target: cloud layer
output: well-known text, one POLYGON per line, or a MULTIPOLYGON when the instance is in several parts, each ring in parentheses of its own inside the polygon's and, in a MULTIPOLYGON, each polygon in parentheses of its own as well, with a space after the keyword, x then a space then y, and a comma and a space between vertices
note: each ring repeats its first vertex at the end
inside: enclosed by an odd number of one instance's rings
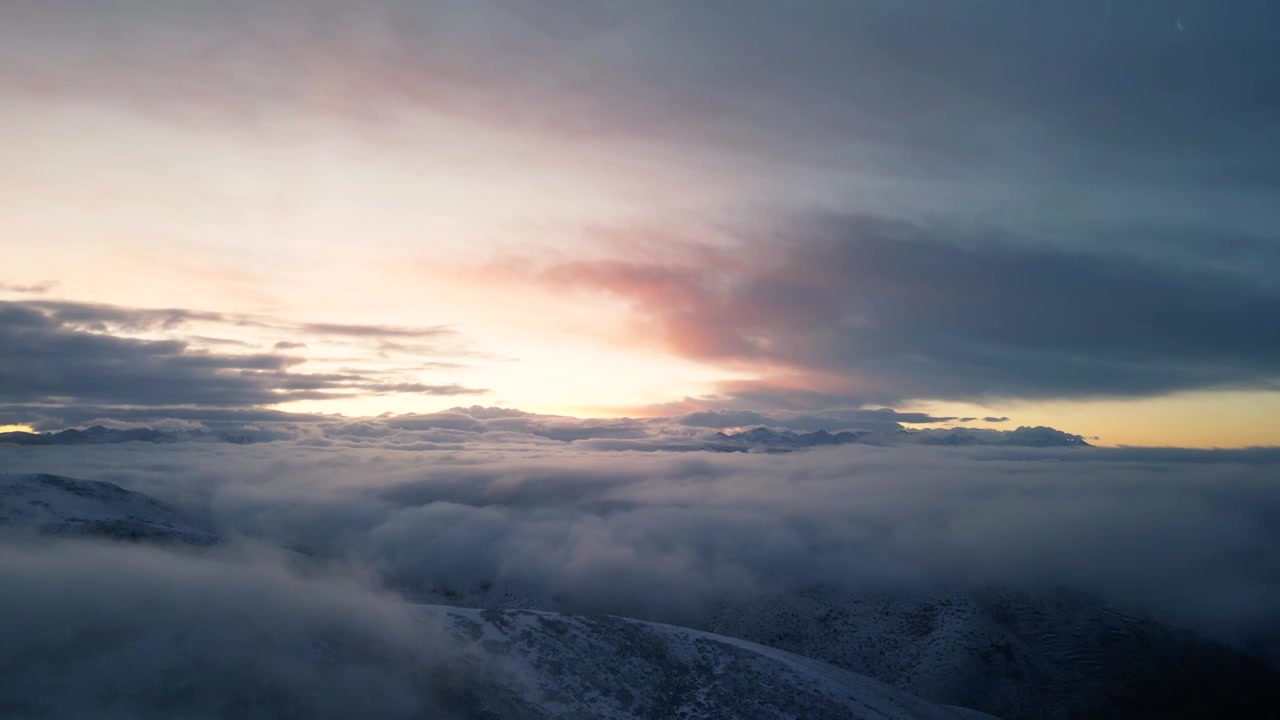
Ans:
POLYGON ((40 471, 103 479, 212 515, 226 533, 367 569, 391 587, 426 596, 464 598, 496 587, 531 604, 684 622, 719 603, 820 585, 856 592, 985 584, 1060 585, 1091 592, 1127 611, 1154 615, 1258 652, 1280 653, 1280 597, 1277 593, 1280 499, 1271 482, 1280 459, 1274 451, 1189 451, 997 448, 947 449, 840 446, 784 455, 602 453, 574 444, 492 430, 482 436, 441 427, 380 429, 355 422, 320 443, 306 440, 244 446, 201 443, 55 448, 0 447, 0 460, 14 472, 40 471))
POLYGON ((161 15, 132 0, 103 3, 68 0, 47 8, 33 3, 16 13, 7 48, 18 71, 8 81, 13 89, 136 104, 160 114, 194 106, 212 114, 241 119, 291 109, 386 121, 397 110, 443 112, 571 137, 646 139, 672 145, 724 148, 769 159, 840 165, 852 157, 917 178, 941 168, 1034 173, 1049 183, 1108 176, 1113 184, 1148 180, 1183 191, 1193 177, 1251 192, 1274 186, 1274 125, 1277 53, 1266 29, 1276 22, 1276 9, 1265 3, 1136 3, 1120 7, 1097 0, 1031 9, 1013 0, 962 8, 937 0, 903 6, 882 0, 825 1, 785 8, 766 2, 647 3, 642 7, 608 6, 574 0, 547 7, 520 2, 378 1, 357 14, 326 0, 292 0, 266 8, 247 2, 224 3, 216 13, 186 2, 161 15), (68 64, 92 71, 86 76, 61 72, 68 64), (103 59, 102 47, 131 48, 103 59))
POLYGON ((8 541, 0 546, 0 576, 8 587, 23 589, 0 597, 0 612, 7 619, 0 632, 0 713, 12 717, 154 717, 343 718, 367 714, 390 718, 443 717, 438 699, 450 689, 450 675, 444 664, 454 651, 446 636, 413 619, 401 601, 371 589, 354 576, 305 574, 289 568, 278 555, 253 549, 187 555, 133 546, 61 542, 36 546, 8 541))

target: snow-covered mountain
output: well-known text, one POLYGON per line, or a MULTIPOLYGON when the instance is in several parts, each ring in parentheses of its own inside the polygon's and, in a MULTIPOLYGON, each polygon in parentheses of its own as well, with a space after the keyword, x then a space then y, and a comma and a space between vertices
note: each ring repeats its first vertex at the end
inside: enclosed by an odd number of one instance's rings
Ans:
POLYGON ((46 474, 0 474, 0 528, 24 529, 61 536, 93 536, 133 540, 172 541, 201 545, 217 542, 218 536, 211 528, 188 513, 143 494, 130 491, 108 482, 81 480, 46 474))
POLYGON ((728 718, 877 718, 883 720, 974 720, 991 717, 974 711, 936 705, 879 682, 812 659, 733 638, 678 627, 607 616, 577 616, 518 610, 470 610, 441 606, 421 606, 423 616, 445 624, 464 645, 468 676, 480 678, 476 686, 490 689, 471 695, 472 709, 485 716, 519 718, 685 718, 690 720, 728 718))
MULTIPOLYGON (((1057 588, 1031 592, 1006 588, 990 588, 860 593, 817 587, 727 603, 705 614, 678 618, 682 625, 791 652, 875 679, 936 703, 973 708, 1008 719, 1263 717, 1257 708, 1280 707, 1280 676, 1260 660, 1168 625, 1123 614, 1087 595, 1057 588)), ((441 589, 416 595, 433 601, 487 607, 581 610, 559 598, 527 589, 493 586, 468 592, 441 589)))

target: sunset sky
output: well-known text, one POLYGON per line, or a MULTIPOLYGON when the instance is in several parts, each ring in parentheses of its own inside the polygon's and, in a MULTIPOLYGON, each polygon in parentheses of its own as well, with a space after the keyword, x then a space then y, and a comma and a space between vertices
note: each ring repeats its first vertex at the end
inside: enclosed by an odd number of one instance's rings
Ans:
POLYGON ((586 417, 660 417, 710 410, 804 411, 893 408, 910 427, 1047 425, 1110 445, 1280 446, 1280 6, 1270 0, 842 1, 332 0, 0 0, 0 425, 56 429, 107 417, 171 418, 242 409, 374 415, 481 405, 586 417))

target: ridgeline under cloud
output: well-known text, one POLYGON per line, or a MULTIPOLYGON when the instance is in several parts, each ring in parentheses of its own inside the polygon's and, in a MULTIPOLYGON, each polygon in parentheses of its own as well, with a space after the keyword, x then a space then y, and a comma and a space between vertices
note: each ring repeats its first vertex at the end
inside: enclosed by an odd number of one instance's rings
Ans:
POLYGON ((674 441, 637 426, 567 424, 511 411, 477 409, 422 417, 299 425, 262 443, 190 442, 33 446, 0 444, 0 458, 12 472, 44 472, 112 481, 213 518, 222 532, 332 558, 356 558, 395 588, 475 590, 488 583, 522 589, 535 598, 561 597, 568 608, 678 621, 681 615, 729 598, 827 585, 850 589, 1006 583, 1056 584, 1088 590, 1121 607, 1177 622, 1257 652, 1280 653, 1273 557, 1257 549, 1275 547, 1278 506, 1271 482, 1279 458, 1275 452, 994 446, 958 447, 839 445, 783 453, 641 452, 674 441))

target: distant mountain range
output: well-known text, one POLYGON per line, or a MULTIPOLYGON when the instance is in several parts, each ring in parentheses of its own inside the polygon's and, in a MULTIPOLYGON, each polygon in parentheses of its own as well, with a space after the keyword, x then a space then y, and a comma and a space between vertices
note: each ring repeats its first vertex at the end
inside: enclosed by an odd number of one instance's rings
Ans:
POLYGON ((36 433, 17 431, 0 433, 0 443, 34 446, 112 444, 132 442, 166 443, 197 440, 246 444, 258 442, 259 438, 250 433, 213 433, 202 430, 165 431, 144 427, 118 429, 95 425, 84 429, 68 429, 56 432, 36 433))
POLYGON ((813 447, 845 444, 947 446, 1074 447, 1090 447, 1083 437, 1047 427, 1034 427, 1024 426, 1010 431, 963 428, 915 430, 901 430, 890 433, 864 431, 831 433, 825 430, 803 433, 759 427, 751 430, 734 433, 716 432, 706 449, 728 451, 759 449, 769 451, 785 451, 813 447))
MULTIPOLYGON (((1083 437, 1047 427, 1020 427, 1011 431, 967 428, 900 430, 895 432, 845 431, 834 433, 823 430, 805 433, 762 427, 734 433, 716 432, 710 435, 696 438, 681 437, 650 448, 672 451, 761 452, 785 452, 816 447, 852 444, 883 446, 914 445, 923 446, 1089 447, 1083 437)), ((268 432, 250 430, 214 432, 200 429, 173 431, 158 430, 147 427, 116 429, 95 425, 84 429, 68 429, 57 432, 37 433, 18 431, 0 433, 0 443, 34 446, 66 446, 112 444, 132 442, 167 443, 186 441, 220 442, 243 444, 274 441, 278 436, 268 432)), ((578 439, 591 439, 590 431, 578 439)))
POLYGON ((0 443, 9 443, 23 445, 66 445, 107 444, 129 442, 172 442, 178 439, 175 434, 147 428, 113 429, 96 425, 85 429, 68 429, 53 433, 34 433, 19 431, 0 433, 0 443))

